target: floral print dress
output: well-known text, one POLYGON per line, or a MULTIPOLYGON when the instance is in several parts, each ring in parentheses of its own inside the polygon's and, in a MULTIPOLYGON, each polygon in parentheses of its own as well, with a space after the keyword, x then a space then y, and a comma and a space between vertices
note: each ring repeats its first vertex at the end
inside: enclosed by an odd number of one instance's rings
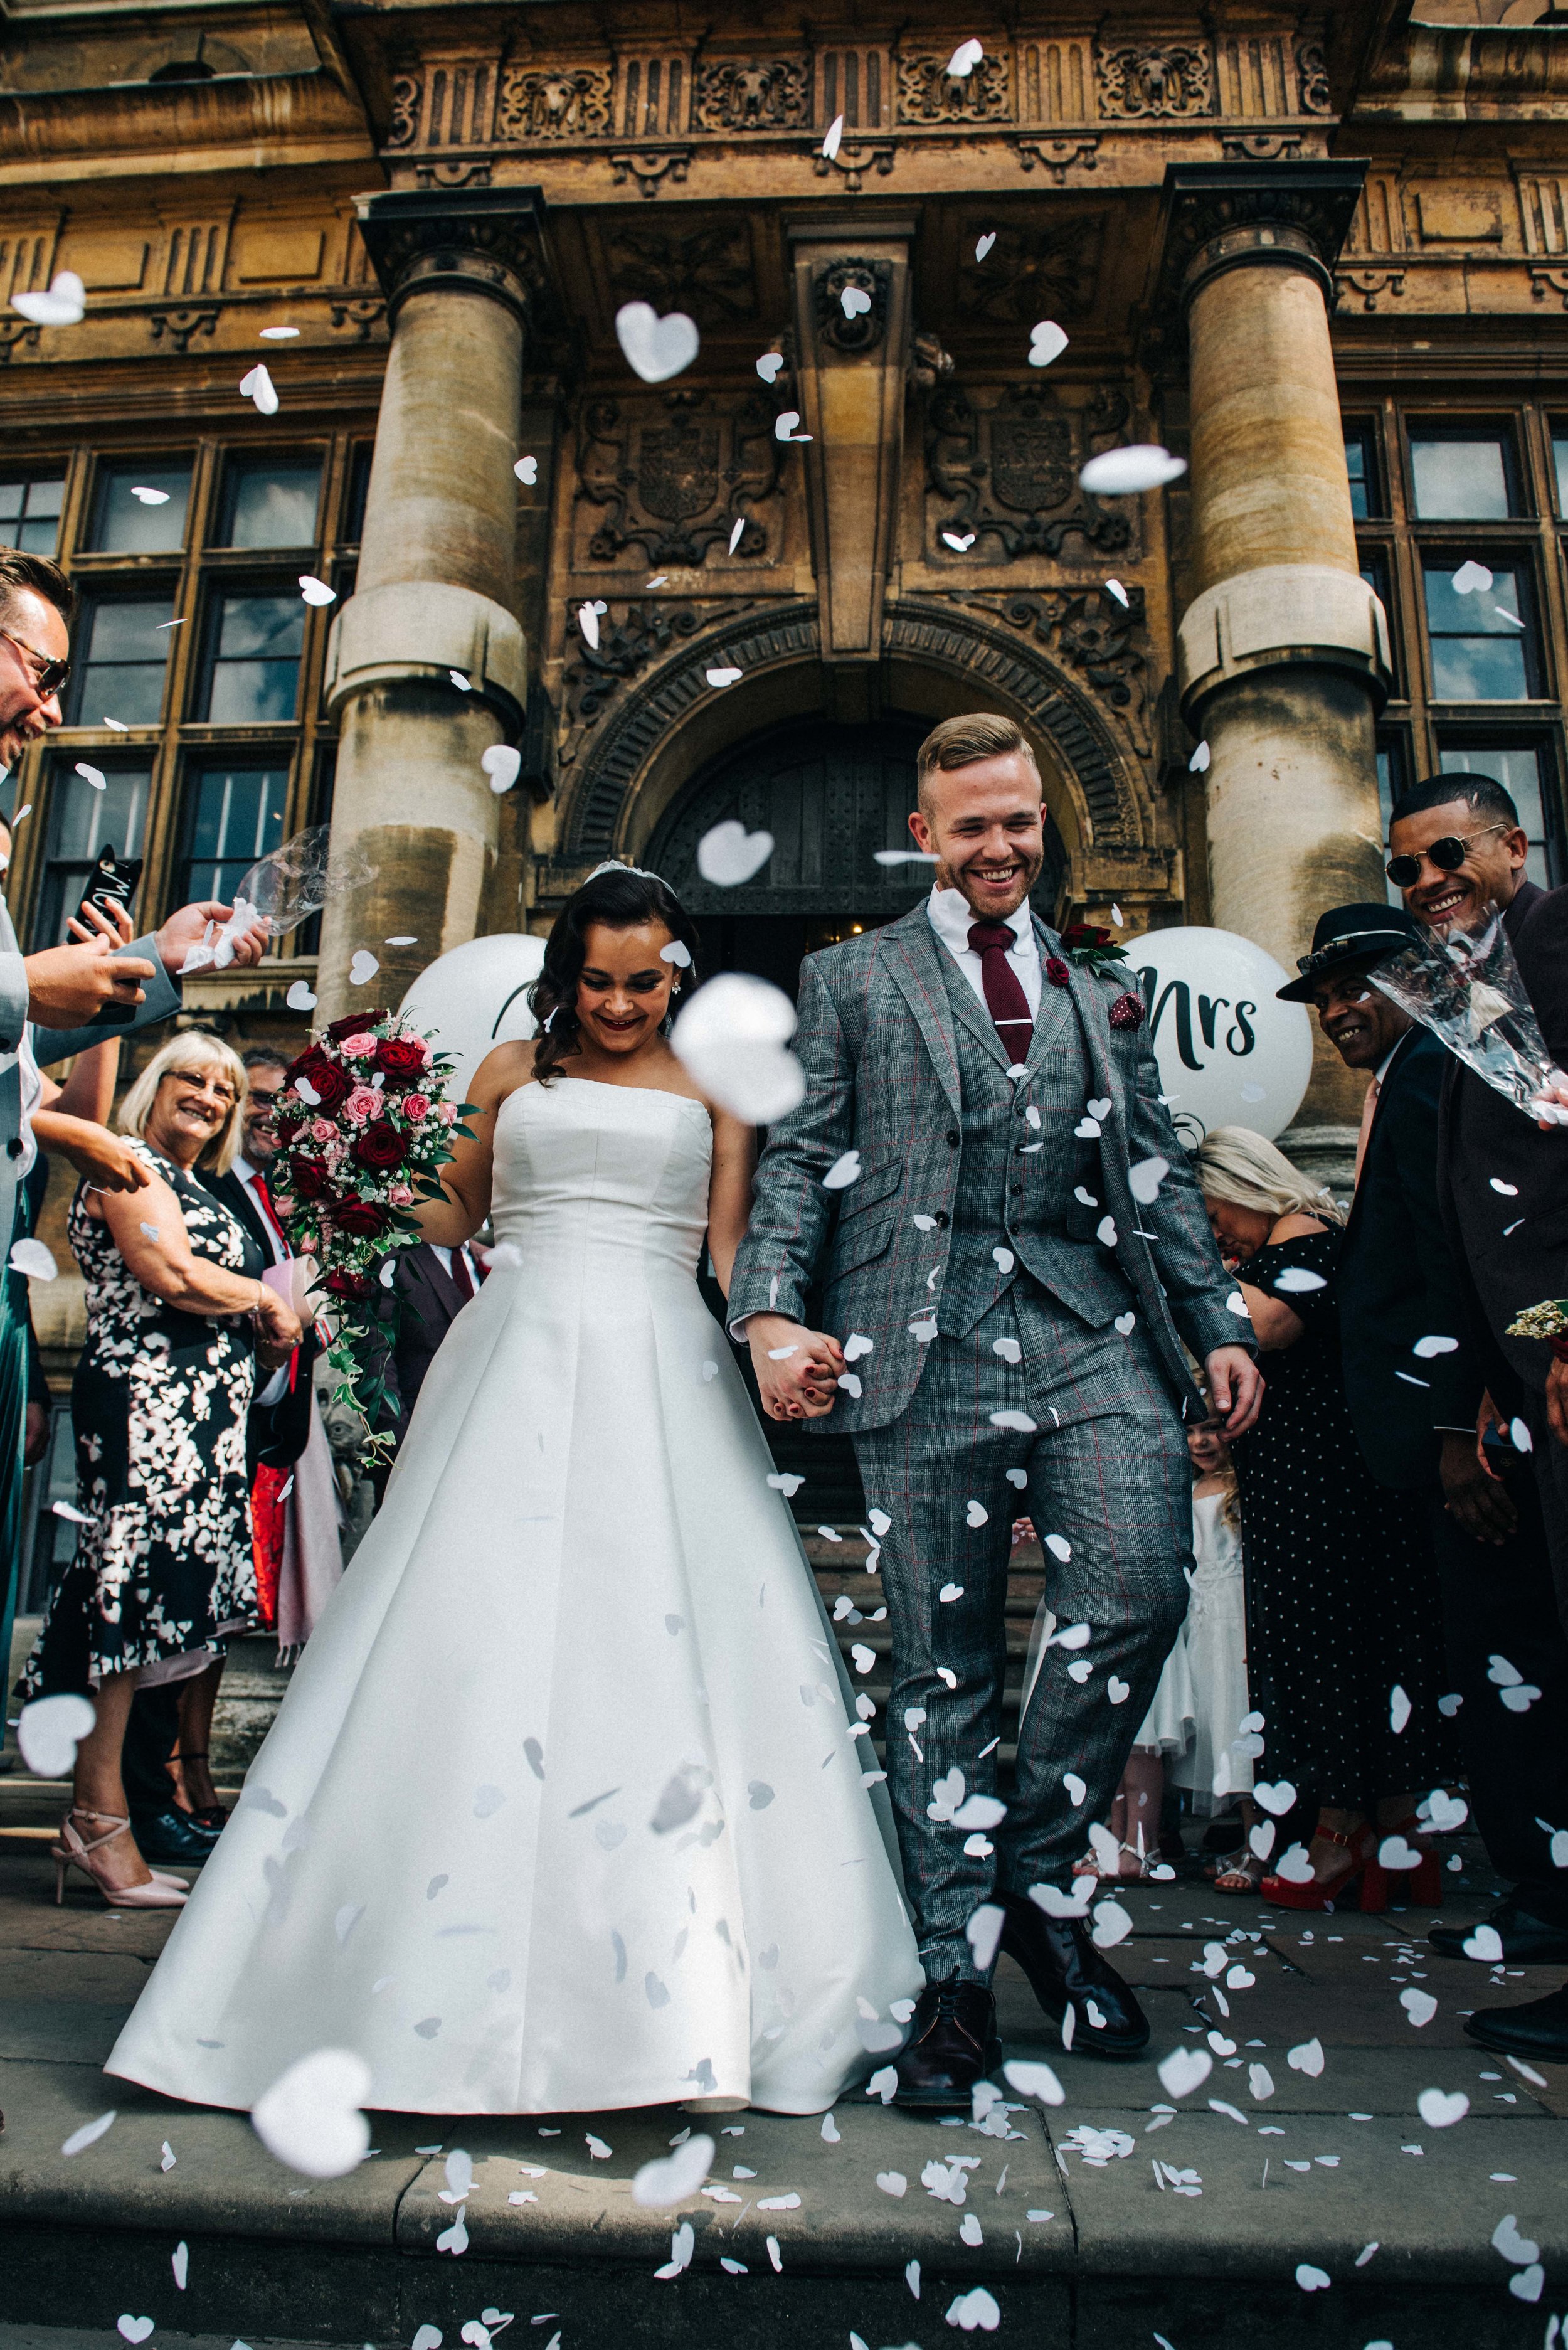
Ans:
MULTIPOLYGON (((249 1318, 182 1312, 142 1287, 130 1273, 106 1223, 88 1216, 81 1186, 70 1208, 67 1233, 87 1284, 88 1334, 72 1383, 79 1507, 87 1519, 17 1688, 23 1699, 89 1689, 104 1678, 137 1667, 151 1668, 144 1679, 177 1679, 224 1653, 224 1635, 253 1628, 257 1620, 246 1468, 246 1421, 254 1383, 254 1334, 249 1318)), ((194 1254, 237 1274, 260 1275, 260 1252, 236 1219, 198 1180, 140 1140, 130 1147, 176 1193, 194 1254)))

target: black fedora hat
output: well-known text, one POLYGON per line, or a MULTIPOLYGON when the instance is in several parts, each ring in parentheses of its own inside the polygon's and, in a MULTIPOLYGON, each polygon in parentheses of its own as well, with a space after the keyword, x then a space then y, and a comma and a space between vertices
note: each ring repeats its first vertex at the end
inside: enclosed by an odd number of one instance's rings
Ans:
POLYGON ((1421 924, 1402 909, 1384 903, 1357 903, 1333 909, 1320 917, 1314 929, 1312 953, 1297 959, 1301 977, 1276 991, 1278 1000, 1306 1003, 1313 1002, 1316 986, 1324 977, 1359 966, 1366 970, 1413 943, 1421 943, 1426 934, 1421 924))

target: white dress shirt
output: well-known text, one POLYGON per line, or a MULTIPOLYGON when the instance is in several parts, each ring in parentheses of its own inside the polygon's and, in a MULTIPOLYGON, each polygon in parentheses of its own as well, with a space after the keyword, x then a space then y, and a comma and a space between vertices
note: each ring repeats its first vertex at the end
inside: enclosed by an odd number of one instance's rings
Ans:
MULTIPOLYGON (((969 944, 969 930, 981 917, 977 916, 961 892, 934 885, 926 909, 931 927, 966 977, 981 1005, 986 1007, 982 958, 969 944)), ((1014 934, 1016 944, 1007 950, 1008 960, 1024 993, 1032 1019, 1038 1016, 1042 988, 1041 961, 1028 900, 1004 920, 1014 934)))

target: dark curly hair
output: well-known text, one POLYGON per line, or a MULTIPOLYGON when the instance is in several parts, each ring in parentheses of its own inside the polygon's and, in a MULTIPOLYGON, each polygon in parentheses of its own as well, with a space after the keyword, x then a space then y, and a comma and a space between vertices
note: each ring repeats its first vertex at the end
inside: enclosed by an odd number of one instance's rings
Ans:
POLYGON ((698 981, 699 940, 695 925, 670 888, 658 876, 618 866, 597 872, 573 895, 558 915, 546 943, 542 969, 530 991, 529 1003, 541 1029, 535 1047, 535 1077, 547 1085, 566 1059, 581 1052, 576 1002, 577 983, 586 962, 585 932, 596 923, 618 931, 654 922, 662 923, 691 956, 691 967, 678 973, 679 992, 688 995, 698 981))

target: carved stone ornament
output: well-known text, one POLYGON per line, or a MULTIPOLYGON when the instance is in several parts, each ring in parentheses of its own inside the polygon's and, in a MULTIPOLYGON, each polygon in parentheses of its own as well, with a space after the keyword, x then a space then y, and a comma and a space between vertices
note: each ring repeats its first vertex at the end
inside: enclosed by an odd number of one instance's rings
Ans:
POLYGON ((1229 161, 1290 161, 1301 158, 1303 135, 1298 131, 1265 132, 1223 134, 1220 141, 1222 158, 1229 161))
POLYGON ((687 181, 692 151, 685 148, 644 152, 622 151, 610 154, 613 184, 618 189, 633 179, 644 199, 655 199, 666 178, 674 185, 687 181))
POLYGON ((1014 151, 1023 172, 1033 172, 1037 163, 1044 167, 1058 188, 1064 184, 1067 172, 1076 165, 1090 172, 1097 168, 1098 134, 1016 140, 1014 151))
POLYGON ((1363 310, 1370 314, 1377 309, 1379 298, 1385 295, 1396 299, 1403 294, 1406 274, 1403 269, 1373 268, 1335 270, 1334 282, 1339 301, 1345 304, 1345 296, 1353 296, 1358 298, 1363 310))
POLYGON ((607 65, 587 65, 547 69, 514 64, 503 68, 496 120, 497 137, 512 141, 585 139, 612 132, 613 68, 607 65))
POLYGON ((423 190, 488 188, 492 183, 492 164, 488 159, 447 161, 432 159, 415 163, 415 185, 423 190))
POLYGON ((815 279, 814 291, 816 323, 820 339, 835 349, 862 354, 877 348, 885 333, 892 267, 888 261, 848 258, 829 264, 815 279), (869 308, 853 305, 857 315, 847 314, 842 296, 852 288, 867 298, 869 308))
POLYGON ((19 350, 37 351, 41 331, 38 326, 18 317, 15 319, 0 318, 0 365, 10 363, 19 350))
POLYGON ((1213 106, 1212 58, 1207 46, 1190 43, 1132 44, 1096 49, 1095 62, 1101 114, 1130 120, 1189 118, 1211 113, 1213 106))
POLYGON ((207 339, 213 337, 222 305, 213 305, 198 307, 185 307, 154 312, 148 322, 153 342, 165 342, 181 356, 185 353, 192 339, 198 336, 207 339))
POLYGON ((829 158, 817 150, 814 151, 814 173, 821 179, 836 172, 843 178, 846 193, 856 194, 861 192, 865 177, 869 172, 885 178, 893 172, 897 151, 894 144, 842 141, 836 154, 829 158))
POLYGON ((737 406, 719 407, 703 395, 677 391, 665 396, 661 416, 625 416, 617 401, 595 400, 584 413, 578 437, 576 498, 604 510, 587 546, 593 563, 615 563, 628 548, 640 547, 651 567, 700 565, 715 543, 728 546, 736 521, 744 520, 735 556, 754 558, 769 553, 770 535, 753 512, 777 486, 784 451, 774 436, 774 409, 761 398, 749 396, 737 406))
POLYGON ((905 124, 973 123, 1005 120, 1012 117, 1007 58, 1003 56, 985 55, 965 78, 949 73, 946 54, 900 55, 898 60, 899 120, 905 124))
POLYGON ((539 205, 532 191, 475 187, 458 196, 450 192, 392 190, 358 199, 356 209, 358 226, 392 319, 400 300, 414 286, 462 281, 521 309, 536 306, 557 325, 538 246, 539 205))
POLYGON ((786 59, 709 62, 699 66, 694 78, 692 127, 708 131, 743 131, 798 128, 810 123, 810 87, 808 70, 804 59, 786 59))
POLYGON ((644 299, 662 313, 679 307, 704 330, 756 316, 755 279, 749 228, 743 220, 710 218, 691 226, 662 226, 628 221, 611 211, 600 233, 604 257, 615 302, 644 299))
POLYGON ((592 648, 582 634, 575 606, 568 608, 564 681, 567 726, 575 730, 593 723, 621 685, 703 625, 704 615, 696 606, 650 598, 624 604, 616 601, 599 618, 599 643, 592 648))
POLYGON ((368 342, 374 328, 385 318, 386 302, 369 297, 356 297, 332 301, 329 309, 330 325, 336 329, 353 328, 357 340, 368 342))
POLYGON ((1094 443, 1120 431, 1130 411, 1125 394, 1104 386, 1087 411, 1062 408, 1044 387, 1010 386, 999 406, 978 410, 961 388, 941 386, 929 402, 926 435, 927 481, 935 500, 950 502, 931 510, 929 560, 943 564, 991 565, 1025 554, 1062 557, 1070 539, 1084 542, 1079 554, 1119 552, 1132 542, 1132 522, 1120 504, 1102 505, 1078 490, 1077 475, 1094 443), (973 539, 968 549, 953 550, 943 542, 942 532, 973 539))
POLYGON ((1323 44, 1314 40, 1302 40, 1296 45, 1296 67, 1301 110, 1310 114, 1328 114, 1332 109, 1332 97, 1323 44))
POLYGON ((1053 316, 1081 317, 1093 307, 1106 233, 1106 213, 1075 209, 996 228, 994 246, 983 265, 974 258, 977 235, 991 224, 977 215, 960 238, 958 307, 961 315, 1026 326, 1053 316))
POLYGON ((1029 591, 999 599, 995 606, 1009 625, 1030 633, 1046 645, 1060 662, 1077 672, 1091 687, 1097 700, 1122 718, 1141 752, 1147 752, 1147 640, 1144 589, 1132 586, 1125 609, 1102 586, 1079 589, 1066 588, 1029 591))
POLYGON ((413 143, 418 130, 423 93, 422 78, 413 74, 401 74, 394 78, 391 89, 391 109, 385 144, 388 149, 400 149, 413 143))

